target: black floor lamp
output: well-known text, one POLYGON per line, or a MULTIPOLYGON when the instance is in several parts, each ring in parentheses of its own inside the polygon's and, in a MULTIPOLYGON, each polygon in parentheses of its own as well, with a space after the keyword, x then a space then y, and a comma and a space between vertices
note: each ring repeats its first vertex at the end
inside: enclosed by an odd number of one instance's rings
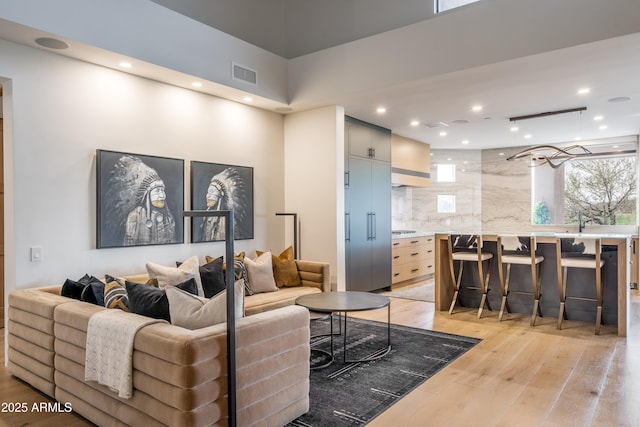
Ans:
POLYGON ((274 215, 279 216, 293 216, 293 234, 294 238, 293 247, 294 255, 294 259, 300 259, 298 256, 298 246, 299 242, 298 229, 299 226, 298 221, 298 214, 296 213, 277 213, 274 215))
POLYGON ((236 350, 235 337, 235 300, 234 284, 235 280, 234 263, 234 217, 233 210, 208 211, 206 210, 195 210, 191 211, 184 211, 184 217, 221 217, 225 219, 225 251, 226 273, 225 280, 226 284, 227 332, 227 365, 228 387, 228 426, 235 427, 237 423, 236 418, 236 359, 235 354, 236 350))

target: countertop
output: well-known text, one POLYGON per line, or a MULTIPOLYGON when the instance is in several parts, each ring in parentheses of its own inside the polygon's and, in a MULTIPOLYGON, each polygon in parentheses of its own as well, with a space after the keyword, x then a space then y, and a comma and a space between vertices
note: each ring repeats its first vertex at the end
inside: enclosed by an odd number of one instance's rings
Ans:
POLYGON ((436 234, 433 232, 418 231, 410 230, 393 230, 392 233, 392 239, 398 239, 411 238, 422 237, 433 236, 436 234))
POLYGON ((528 236, 532 235, 538 237, 555 237, 578 238, 592 238, 615 239, 625 239, 638 237, 638 234, 627 233, 574 233, 552 232, 535 232, 529 233, 499 232, 484 232, 480 233, 452 231, 442 231, 435 234, 481 234, 482 236, 515 235, 524 236, 528 236))

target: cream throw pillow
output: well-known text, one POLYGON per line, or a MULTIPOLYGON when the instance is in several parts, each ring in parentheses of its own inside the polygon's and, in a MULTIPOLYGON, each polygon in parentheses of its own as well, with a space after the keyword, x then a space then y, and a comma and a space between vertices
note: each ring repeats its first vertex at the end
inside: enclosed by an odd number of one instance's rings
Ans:
POLYGON ((197 256, 193 256, 185 261, 178 267, 169 267, 149 262, 145 265, 150 278, 155 278, 158 282, 158 287, 162 289, 182 283, 191 278, 195 279, 197 287, 198 296, 204 297, 204 293, 199 270, 199 261, 197 256))
POLYGON ((253 294, 276 291, 278 290, 273 274, 272 263, 272 256, 271 252, 264 252, 258 256, 255 260, 245 257, 244 263, 246 268, 250 287, 253 294))
MULTIPOLYGON (((226 290, 220 292, 209 299, 193 295, 174 286, 166 287, 166 294, 169 304, 171 324, 189 329, 198 329, 226 322, 226 290)), ((244 314, 244 282, 237 280, 234 285, 235 305, 235 318, 241 318, 244 314)))

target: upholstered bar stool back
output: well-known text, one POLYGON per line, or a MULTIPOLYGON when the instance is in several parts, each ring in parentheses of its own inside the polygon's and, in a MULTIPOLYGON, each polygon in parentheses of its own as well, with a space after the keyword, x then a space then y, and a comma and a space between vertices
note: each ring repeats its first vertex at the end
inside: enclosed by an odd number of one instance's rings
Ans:
POLYGON ((491 310, 490 304, 487 298, 488 286, 490 275, 491 259, 494 257, 492 253, 482 251, 483 244, 481 235, 455 235, 448 235, 448 245, 450 274, 452 285, 454 292, 450 307, 449 314, 453 313, 456 302, 461 303, 459 299, 459 294, 464 264, 466 262, 473 262, 477 265, 479 281, 480 283, 474 286, 467 286, 464 288, 477 290, 481 292, 481 299, 477 316, 480 319, 485 305, 491 310), (459 266, 457 276, 455 273, 455 263, 457 260, 459 266), (489 261, 486 270, 485 276, 483 262, 489 261))
POLYGON ((557 263, 558 285, 560 301, 560 311, 559 311, 557 328, 561 330, 563 319, 566 319, 565 304, 567 299, 575 299, 580 300, 595 301, 597 305, 595 325, 595 334, 599 334, 602 321, 602 308, 603 300, 602 277, 602 268, 605 262, 601 258, 601 239, 597 238, 568 237, 566 238, 558 238, 556 242, 557 252, 557 263), (567 277, 569 268, 593 269, 595 273, 595 281, 596 295, 595 299, 567 295, 567 277))
POLYGON ((498 271, 502 295, 502 300, 498 320, 502 321, 505 308, 509 313, 508 297, 510 289, 511 266, 516 265, 529 266, 531 271, 531 292, 517 291, 512 292, 517 293, 529 294, 533 296, 533 308, 530 325, 534 326, 537 315, 543 316, 539 305, 540 295, 540 264, 544 261, 544 257, 536 254, 536 240, 535 236, 499 235, 497 239, 497 251, 498 271), (504 269, 506 265, 506 276, 504 269))

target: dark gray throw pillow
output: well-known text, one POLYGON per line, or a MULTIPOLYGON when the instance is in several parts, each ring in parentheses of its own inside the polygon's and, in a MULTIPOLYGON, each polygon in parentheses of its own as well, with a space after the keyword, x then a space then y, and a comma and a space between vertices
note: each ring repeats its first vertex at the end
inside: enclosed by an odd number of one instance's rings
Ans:
POLYGON ((226 286, 223 270, 223 257, 220 257, 199 267, 199 270, 204 292, 206 298, 210 298, 222 291, 225 290, 226 286))
POLYGON ((61 291, 61 295, 97 305, 104 306, 104 299, 103 295, 104 289, 104 283, 97 278, 86 274, 76 281, 69 279, 66 280, 63 285, 61 291))
MULTIPOLYGON (((166 320, 170 322, 170 318, 169 305, 165 290, 146 285, 126 281, 125 283, 129 301, 129 309, 134 313, 153 318, 166 320)), ((197 295, 197 285, 194 277, 175 286, 181 289, 192 294, 197 295)))
POLYGON ((61 292, 62 296, 80 300, 83 291, 86 285, 82 283, 78 280, 78 281, 70 279, 66 279, 62 287, 61 292))

